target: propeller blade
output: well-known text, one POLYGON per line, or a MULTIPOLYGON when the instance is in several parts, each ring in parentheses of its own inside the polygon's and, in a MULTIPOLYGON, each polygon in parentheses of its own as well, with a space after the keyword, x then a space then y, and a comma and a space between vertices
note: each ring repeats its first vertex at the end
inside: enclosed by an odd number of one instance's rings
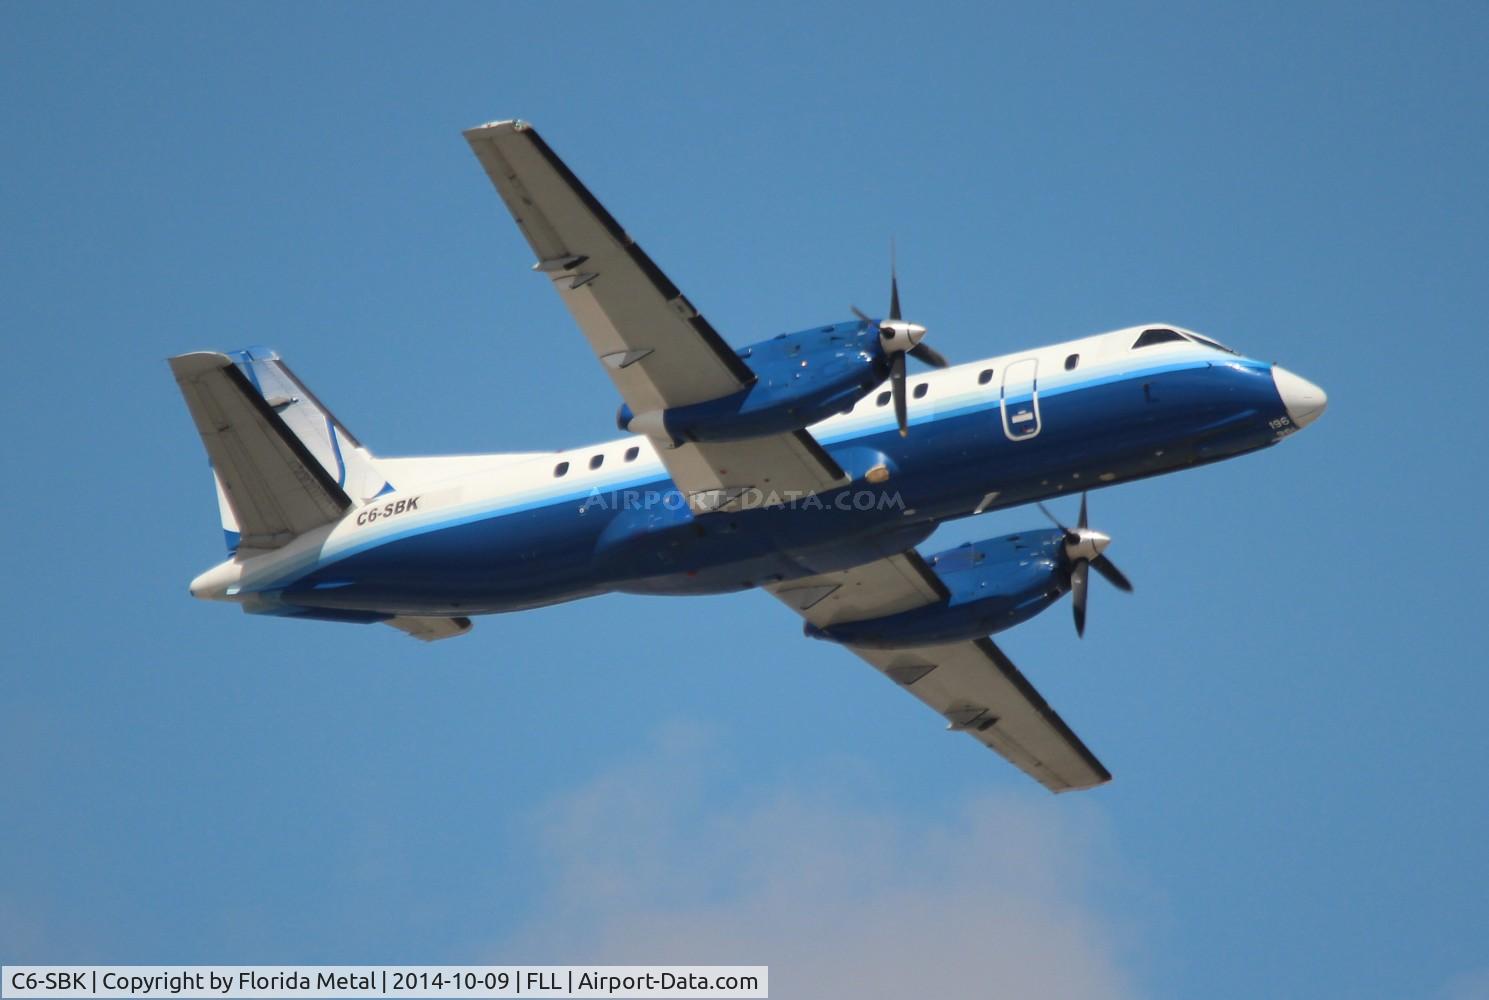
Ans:
MULTIPOLYGON (((1075 624, 1078 637, 1083 637, 1086 618, 1089 569, 1094 567, 1101 576, 1118 589, 1128 592, 1134 590, 1131 582, 1105 555, 1099 554, 1093 559, 1073 558, 1070 563, 1069 578, 1075 624)), ((1067 543, 1066 556, 1070 558, 1078 553, 1094 550, 1099 553, 1105 536, 1089 532, 1087 495, 1083 491, 1078 518, 1078 527, 1073 530, 1066 526, 1041 502, 1036 504, 1051 522, 1065 534, 1067 543), (1088 538, 1093 540, 1090 549, 1081 543, 1088 538)))
POLYGON ((904 353, 899 352, 892 355, 890 376, 895 412, 900 434, 903 438, 908 435, 908 420, 905 378, 906 364, 904 353))
POLYGON ((1128 579, 1106 556, 1102 555, 1093 561, 1092 565, 1109 583, 1121 590, 1129 593, 1133 591, 1133 586, 1128 579))
POLYGON ((867 323, 871 323, 873 322, 871 318, 861 310, 855 306, 850 306, 852 313, 860 320, 867 323))
POLYGON ((1088 588, 1088 571, 1090 564, 1087 560, 1081 559, 1076 561, 1071 570, 1071 582, 1074 620, 1078 638, 1083 638, 1086 618, 1086 607, 1088 588))
POLYGON ((939 353, 922 341, 913 348, 909 353, 918 360, 932 367, 939 368, 948 367, 949 362, 939 353))
POLYGON ((1038 502, 1037 506, 1054 525, 1067 535, 1071 534, 1070 529, 1065 526, 1042 502, 1038 502))
POLYGON ((889 319, 894 320, 901 320, 900 300, 897 283, 897 273, 895 245, 892 237, 891 242, 891 258, 892 292, 889 319))

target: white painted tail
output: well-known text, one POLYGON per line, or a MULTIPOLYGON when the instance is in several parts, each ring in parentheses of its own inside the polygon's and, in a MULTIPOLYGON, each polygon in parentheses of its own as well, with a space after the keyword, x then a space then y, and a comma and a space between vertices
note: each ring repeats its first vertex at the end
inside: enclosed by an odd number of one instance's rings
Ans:
POLYGON ((277 548, 299 534, 338 519, 347 510, 391 489, 376 460, 270 349, 250 348, 225 354, 202 353, 177 356, 170 363, 212 462, 224 532, 228 550, 277 548))

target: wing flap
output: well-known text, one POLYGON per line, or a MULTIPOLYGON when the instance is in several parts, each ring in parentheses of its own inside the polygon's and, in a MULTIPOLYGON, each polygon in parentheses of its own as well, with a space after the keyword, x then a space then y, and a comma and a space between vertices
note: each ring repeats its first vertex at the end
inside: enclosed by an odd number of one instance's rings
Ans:
POLYGON ((660 449, 660 455, 677 485, 687 496, 695 514, 728 511, 791 502, 847 482, 846 474, 806 431, 738 441, 688 444, 675 449, 660 449))
POLYGON ((823 628, 842 622, 881 617, 906 611, 943 599, 946 595, 945 587, 915 551, 911 550, 845 571, 829 573, 776 585, 771 591, 814 625, 823 628))

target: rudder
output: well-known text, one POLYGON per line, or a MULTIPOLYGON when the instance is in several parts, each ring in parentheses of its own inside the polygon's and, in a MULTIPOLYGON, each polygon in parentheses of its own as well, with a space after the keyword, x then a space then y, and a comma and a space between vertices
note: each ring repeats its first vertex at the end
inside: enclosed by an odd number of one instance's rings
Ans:
POLYGON ((356 504, 391 490, 385 478, 379 473, 373 456, 295 374, 273 349, 256 346, 227 353, 255 388, 328 473, 356 504))

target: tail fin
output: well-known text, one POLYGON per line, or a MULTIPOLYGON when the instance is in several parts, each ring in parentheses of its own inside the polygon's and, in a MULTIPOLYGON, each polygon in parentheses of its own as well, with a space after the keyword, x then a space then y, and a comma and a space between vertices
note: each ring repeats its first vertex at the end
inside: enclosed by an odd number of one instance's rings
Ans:
POLYGON ((199 353, 171 358, 171 367, 211 459, 228 548, 276 548, 303 532, 338 519, 346 509, 391 489, 370 453, 294 375, 271 349, 250 348, 229 354, 199 353))
POLYGON ((298 378, 274 350, 262 347, 251 347, 228 353, 252 385, 354 502, 360 503, 389 490, 387 480, 379 473, 373 456, 360 442, 298 378))

